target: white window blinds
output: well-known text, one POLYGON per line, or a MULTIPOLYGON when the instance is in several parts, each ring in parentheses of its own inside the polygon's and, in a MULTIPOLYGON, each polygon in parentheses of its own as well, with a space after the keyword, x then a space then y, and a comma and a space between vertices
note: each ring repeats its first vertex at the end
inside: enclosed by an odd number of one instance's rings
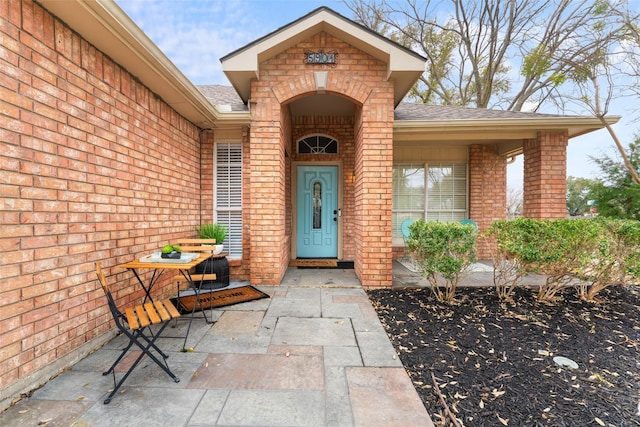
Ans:
POLYGON ((224 243, 225 251, 229 253, 229 258, 242 258, 242 149, 240 143, 216 143, 215 172, 215 210, 216 222, 227 227, 228 233, 224 243))
POLYGON ((393 206, 392 215, 393 237, 399 240, 402 236, 401 231, 401 223, 406 219, 415 220, 423 218, 429 221, 453 222, 461 220, 467 217, 467 202, 468 198, 467 179, 467 165, 455 163, 436 163, 430 164, 419 163, 415 164, 394 164, 393 169, 393 206))

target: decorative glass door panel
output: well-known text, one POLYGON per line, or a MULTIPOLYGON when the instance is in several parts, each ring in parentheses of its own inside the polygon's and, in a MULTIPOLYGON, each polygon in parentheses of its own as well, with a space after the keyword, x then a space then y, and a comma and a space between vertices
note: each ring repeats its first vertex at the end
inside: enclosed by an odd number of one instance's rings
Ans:
POLYGON ((338 166, 298 166, 297 174, 297 258, 333 258, 337 257, 338 208, 337 203, 338 166))

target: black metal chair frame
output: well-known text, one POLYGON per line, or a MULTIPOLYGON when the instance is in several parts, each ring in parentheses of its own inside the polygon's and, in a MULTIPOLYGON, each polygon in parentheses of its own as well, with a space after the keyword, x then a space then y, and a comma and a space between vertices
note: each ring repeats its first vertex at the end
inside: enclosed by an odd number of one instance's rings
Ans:
POLYGON ((103 403, 108 404, 125 381, 146 354, 152 360, 177 383, 181 380, 171 371, 166 361, 169 356, 162 351, 155 343, 169 323, 172 318, 176 318, 180 316, 169 300, 150 302, 127 310, 127 314, 121 312, 116 305, 99 263, 96 263, 96 271, 108 301, 109 308, 119 331, 129 338, 129 343, 112 365, 103 375, 113 374, 114 388, 103 403), (115 368, 134 344, 140 348, 142 352, 119 381, 116 381, 115 368), (161 324, 159 330, 153 333, 149 327, 153 324, 161 324), (163 362, 151 352, 152 348, 161 356, 163 362), (148 328, 150 337, 144 333, 148 328))

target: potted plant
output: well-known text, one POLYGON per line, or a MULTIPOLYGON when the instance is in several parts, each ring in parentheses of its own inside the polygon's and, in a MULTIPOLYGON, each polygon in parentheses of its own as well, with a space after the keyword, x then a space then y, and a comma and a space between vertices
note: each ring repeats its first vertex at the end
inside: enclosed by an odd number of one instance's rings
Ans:
MULTIPOLYGON (((229 267, 225 256, 221 256, 211 258, 197 265, 195 269, 196 273, 201 274, 208 274, 213 273, 217 276, 216 280, 206 281, 199 284, 202 289, 219 289, 229 286, 229 267)), ((213 223, 203 223, 201 226, 196 228, 199 238, 204 239, 215 239, 216 243, 212 254, 217 255, 223 251, 223 242, 227 234, 227 228, 221 224, 213 223)))
POLYGON ((181 246, 168 244, 163 247, 161 253, 161 258, 168 259, 180 259, 181 257, 182 248, 180 247, 181 246))
POLYGON ((221 224, 213 223, 205 223, 195 229, 201 239, 216 239, 216 244, 213 253, 218 254, 222 252, 223 248, 223 242, 226 237, 227 232, 227 228, 221 224))

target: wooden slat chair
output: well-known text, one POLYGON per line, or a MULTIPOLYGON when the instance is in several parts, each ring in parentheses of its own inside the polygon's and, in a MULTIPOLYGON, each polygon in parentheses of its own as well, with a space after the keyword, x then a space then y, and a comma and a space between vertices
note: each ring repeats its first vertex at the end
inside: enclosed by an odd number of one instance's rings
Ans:
POLYGON ((103 403, 108 404, 129 375, 142 359, 146 355, 165 371, 177 384, 180 380, 169 368, 166 360, 168 356, 158 348, 155 343, 171 320, 180 317, 179 312, 169 300, 150 302, 125 309, 124 313, 118 309, 116 305, 99 262, 95 262, 97 275, 107 298, 109 308, 118 329, 129 338, 129 343, 109 369, 103 375, 113 374, 114 388, 103 403), (142 352, 121 379, 116 384, 115 368, 134 344, 140 348, 142 352), (161 324, 159 330, 152 334, 149 328, 149 337, 144 333, 151 325, 161 324), (164 363, 159 360, 150 350, 154 349, 162 358, 164 363))
MULTIPOLYGON (((181 302, 181 297, 185 296, 185 294, 189 294, 189 287, 191 291, 190 297, 196 297, 192 305, 189 322, 183 346, 183 351, 186 351, 186 345, 196 308, 199 308, 202 313, 203 317, 207 323, 213 323, 213 312, 211 312, 211 320, 207 319, 205 312, 205 308, 200 297, 202 289, 202 285, 210 281, 216 281, 217 275, 213 273, 207 273, 203 274, 194 273, 182 274, 178 274, 172 279, 177 288, 177 297, 178 305, 183 309, 187 309, 181 302), (186 278, 190 276, 191 284, 186 278)), ((182 252, 189 253, 211 252, 215 249, 211 247, 216 244, 216 239, 201 239, 180 239, 175 242, 181 246, 182 252)))
MULTIPOLYGON (((216 244, 216 239, 182 239, 177 240, 177 244, 181 246, 183 252, 187 253, 200 252, 210 252, 213 250, 211 246, 216 244)), ((197 287, 198 285, 208 281, 215 281, 217 278, 216 274, 212 273, 205 274, 190 274, 193 284, 197 287)), ((178 297, 182 291, 181 286, 184 285, 190 286, 188 282, 182 274, 174 276, 173 281, 176 285, 178 290, 178 297)))

